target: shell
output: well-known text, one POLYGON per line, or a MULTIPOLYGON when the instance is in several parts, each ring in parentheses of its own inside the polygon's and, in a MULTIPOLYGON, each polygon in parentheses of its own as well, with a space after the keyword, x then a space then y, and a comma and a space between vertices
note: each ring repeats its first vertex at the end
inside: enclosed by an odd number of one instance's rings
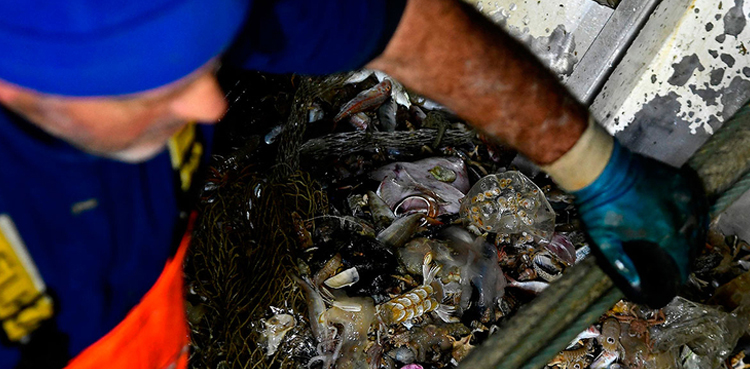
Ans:
POLYGON ((338 289, 350 286, 358 282, 360 278, 356 267, 352 267, 341 272, 331 277, 324 281, 325 285, 331 288, 338 289))

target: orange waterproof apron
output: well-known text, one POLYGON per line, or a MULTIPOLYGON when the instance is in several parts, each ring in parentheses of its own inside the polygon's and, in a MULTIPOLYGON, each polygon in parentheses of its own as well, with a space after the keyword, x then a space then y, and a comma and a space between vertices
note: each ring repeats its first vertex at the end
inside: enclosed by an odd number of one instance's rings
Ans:
POLYGON ((167 369, 187 369, 189 333, 184 308, 183 283, 183 260, 190 241, 191 228, 196 214, 192 213, 188 228, 174 257, 167 261, 165 268, 155 283, 143 298, 141 302, 130 311, 123 321, 106 335, 90 346, 69 362, 67 369, 109 368, 114 369, 167 369))

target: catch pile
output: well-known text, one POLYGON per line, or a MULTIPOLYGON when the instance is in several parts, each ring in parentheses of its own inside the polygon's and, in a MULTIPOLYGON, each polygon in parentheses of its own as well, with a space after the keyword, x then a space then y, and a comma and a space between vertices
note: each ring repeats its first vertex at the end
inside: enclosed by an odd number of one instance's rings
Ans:
MULTIPOLYGON (((255 295, 279 295, 277 288, 291 289, 288 299, 261 298, 250 308, 241 303, 235 312, 211 306, 192 325, 194 334, 204 339, 194 345, 194 367, 323 368, 453 368, 504 321, 543 290, 570 266, 588 255, 589 248, 569 196, 558 189, 547 177, 516 166, 514 152, 482 136, 441 105, 409 92, 395 80, 379 72, 362 71, 337 80, 342 82, 315 96, 284 95, 283 102, 293 104, 305 103, 304 135, 297 151, 301 168, 315 180, 293 188, 313 188, 300 204, 306 209, 274 209, 282 214, 274 224, 282 224, 291 245, 279 248, 286 263, 252 259, 259 247, 274 248, 268 244, 231 245, 235 251, 245 246, 251 270, 238 273, 253 276, 271 265, 282 282, 251 291, 255 295), (222 346, 241 347, 252 354, 234 357, 211 345, 209 337, 219 337, 222 346), (208 320, 237 322, 230 333, 219 334, 208 320)), ((659 330, 673 318, 669 310, 652 312, 624 301, 573 342, 549 366, 572 368, 625 366, 646 367, 654 342, 662 342, 670 353, 686 343, 669 341, 659 330)), ((283 146, 294 124, 260 124, 248 139, 255 142, 254 151, 267 152, 283 146)), ((270 169, 260 166, 251 174, 230 155, 233 170, 221 162, 215 166, 252 184, 242 199, 256 211, 263 197, 253 195, 256 188, 266 188, 261 173, 270 169)), ((231 296, 205 298, 199 288, 187 298, 200 306, 217 305, 211 299, 249 299, 239 295, 246 290, 231 289, 231 296)), ((214 187, 203 190, 204 207, 216 210, 217 194, 214 187)), ((241 208, 228 211, 256 223, 257 214, 241 208)), ((682 316, 689 301, 676 300, 675 314, 682 316)), ((203 257, 213 245, 208 240, 197 247, 203 257)), ((205 279, 192 281, 191 287, 214 283, 205 279)), ((229 256, 226 262, 232 265, 245 256, 229 256)), ((239 150, 254 161, 264 157, 239 150)), ((223 225, 236 230, 244 220, 223 225)), ((293 207, 293 195, 285 198, 284 206, 293 207)), ((223 277, 233 282, 239 277, 232 274, 223 277)), ((237 200, 230 206, 243 206, 237 200)))
MULTIPOLYGON (((332 110, 336 115, 316 114, 314 124, 327 124, 341 134, 388 135, 395 145, 378 145, 326 162, 309 163, 311 172, 327 173, 322 179, 332 203, 331 214, 300 220, 301 248, 298 261, 299 283, 308 301, 307 319, 315 340, 315 356, 298 360, 301 366, 328 368, 399 368, 405 366, 454 367, 506 317, 544 288, 577 258, 574 238, 583 249, 582 236, 574 231, 555 233, 555 212, 540 187, 522 173, 512 169, 507 149, 483 142, 463 121, 439 105, 409 93, 396 81, 385 75, 363 71, 348 80, 362 85, 361 91, 332 110), (420 130, 432 136, 418 147, 407 147, 398 140, 420 130), (466 136, 461 142, 445 144, 445 136, 466 136)), ((570 199, 558 193, 556 204, 566 216, 570 199)), ((278 351, 288 350, 281 339, 278 351)), ((542 186, 553 191, 548 180, 542 186)), ((266 342, 278 342, 272 336, 266 342)))

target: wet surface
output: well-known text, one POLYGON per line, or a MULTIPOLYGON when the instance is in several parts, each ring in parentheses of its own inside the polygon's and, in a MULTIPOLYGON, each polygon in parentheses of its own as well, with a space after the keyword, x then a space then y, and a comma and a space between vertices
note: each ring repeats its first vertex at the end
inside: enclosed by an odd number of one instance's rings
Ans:
POLYGON ((667 80, 668 83, 677 86, 682 86, 692 77, 696 69, 699 71, 704 71, 705 67, 700 62, 699 58, 696 54, 692 54, 684 57, 680 62, 671 65, 673 66, 674 72, 671 77, 667 80))
POLYGON ((686 119, 680 118, 681 104, 677 99, 677 94, 672 92, 665 96, 658 96, 645 105, 636 115, 633 122, 626 131, 622 131, 615 135, 624 145, 632 150, 648 156, 657 158, 673 165, 678 166, 687 160, 692 153, 687 153, 682 150, 683 146, 698 147, 711 136, 704 133, 695 135, 685 134, 685 128, 689 123, 686 119))
POLYGON ((723 19, 724 26, 724 30, 725 34, 733 36, 738 36, 744 29, 746 25, 747 21, 743 12, 744 0, 734 0, 734 6, 728 10, 723 19))

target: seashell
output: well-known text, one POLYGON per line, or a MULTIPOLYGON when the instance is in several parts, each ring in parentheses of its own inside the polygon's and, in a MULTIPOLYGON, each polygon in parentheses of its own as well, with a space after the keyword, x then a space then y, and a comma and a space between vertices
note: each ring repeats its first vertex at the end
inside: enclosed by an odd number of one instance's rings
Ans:
POLYGON ((429 196, 421 195, 413 195, 405 198, 396 205, 393 212, 396 217, 400 217, 408 214, 419 213, 423 213, 429 218, 436 218, 439 214, 439 207, 436 200, 429 196))
POLYGON ((359 274, 357 271, 356 267, 352 267, 343 271, 342 272, 331 277, 324 281, 325 285, 331 288, 338 289, 350 286, 354 284, 359 281, 359 274))

